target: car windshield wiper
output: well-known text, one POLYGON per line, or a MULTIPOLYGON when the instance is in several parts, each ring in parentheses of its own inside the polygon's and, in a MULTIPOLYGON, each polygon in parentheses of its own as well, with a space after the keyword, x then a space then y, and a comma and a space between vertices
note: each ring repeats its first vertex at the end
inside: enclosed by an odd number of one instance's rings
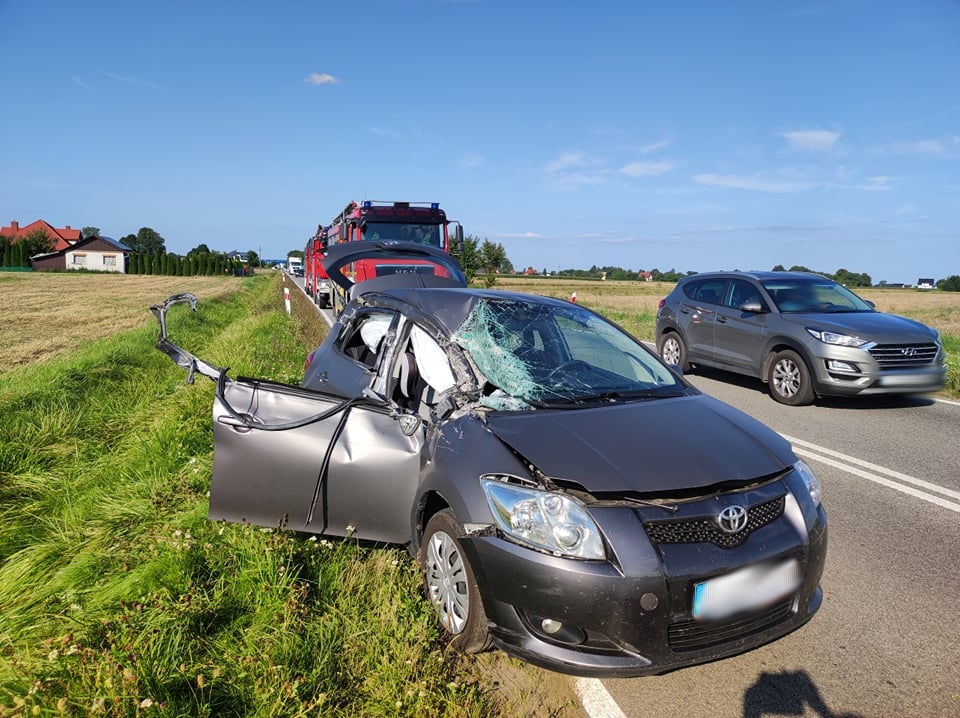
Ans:
POLYGON ((568 397, 560 397, 546 401, 535 402, 528 400, 531 404, 540 408, 575 408, 586 405, 620 403, 664 398, 682 395, 682 388, 672 387, 656 387, 639 390, 609 390, 590 394, 586 394, 568 397))

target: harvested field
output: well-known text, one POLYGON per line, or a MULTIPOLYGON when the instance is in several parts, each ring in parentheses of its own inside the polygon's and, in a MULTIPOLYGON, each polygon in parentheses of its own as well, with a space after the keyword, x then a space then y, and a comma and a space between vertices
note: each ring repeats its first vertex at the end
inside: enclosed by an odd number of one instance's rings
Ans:
POLYGON ((83 343, 154 322, 149 306, 177 292, 192 292, 202 299, 221 297, 238 290, 241 280, 233 277, 191 277, 78 273, 0 273, 0 372, 34 362, 42 362, 74 350, 83 343))

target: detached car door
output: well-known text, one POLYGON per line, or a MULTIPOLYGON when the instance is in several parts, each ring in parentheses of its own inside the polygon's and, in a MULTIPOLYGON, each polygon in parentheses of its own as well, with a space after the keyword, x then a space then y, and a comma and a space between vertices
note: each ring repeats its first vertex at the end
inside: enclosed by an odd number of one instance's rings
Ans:
POLYGON ((215 447, 209 518, 335 536, 350 536, 382 542, 403 543, 409 541, 411 505, 419 480, 422 428, 406 436, 396 415, 390 408, 361 399, 352 401, 284 384, 244 379, 227 383, 217 394, 213 410, 215 447))

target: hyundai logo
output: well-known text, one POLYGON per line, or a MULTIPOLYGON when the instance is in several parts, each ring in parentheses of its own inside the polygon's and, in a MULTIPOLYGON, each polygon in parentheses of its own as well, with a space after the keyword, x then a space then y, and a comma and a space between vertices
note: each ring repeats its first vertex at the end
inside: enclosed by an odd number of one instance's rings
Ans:
POLYGON ((724 508, 717 517, 717 524, 723 532, 730 534, 738 533, 746 527, 748 522, 748 512, 744 507, 737 505, 724 508))
POLYGON ((905 347, 901 350, 903 355, 903 356, 910 357, 916 356, 918 350, 914 347, 905 347))

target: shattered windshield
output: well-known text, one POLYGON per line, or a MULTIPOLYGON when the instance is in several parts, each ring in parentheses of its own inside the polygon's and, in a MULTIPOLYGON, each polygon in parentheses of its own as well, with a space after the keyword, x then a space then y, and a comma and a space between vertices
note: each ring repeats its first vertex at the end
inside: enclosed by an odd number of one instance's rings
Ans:
POLYGON ((507 298, 480 300, 452 337, 470 356, 487 381, 482 403, 494 409, 519 410, 541 407, 571 407, 598 402, 616 402, 679 395, 685 388, 664 364, 632 337, 591 312, 576 305, 562 306, 507 298))

